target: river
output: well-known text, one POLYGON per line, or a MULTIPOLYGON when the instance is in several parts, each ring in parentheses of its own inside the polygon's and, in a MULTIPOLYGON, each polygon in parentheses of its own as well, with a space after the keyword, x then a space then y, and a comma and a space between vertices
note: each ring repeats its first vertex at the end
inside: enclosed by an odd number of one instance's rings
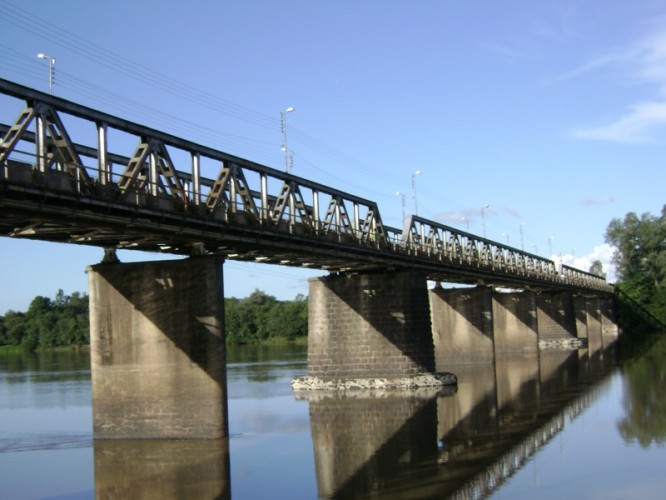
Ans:
POLYGON ((542 351, 538 358, 497 359, 493 365, 451 367, 459 377, 458 391, 406 393, 293 394, 289 381, 307 372, 305 347, 240 346, 228 349, 229 439, 208 441, 93 441, 92 430, 90 363, 88 353, 0 353, 0 499, 174 498, 293 499, 340 498, 445 498, 550 499, 663 498, 666 490, 666 356, 656 353, 629 363, 619 363, 613 347, 592 351, 542 351))

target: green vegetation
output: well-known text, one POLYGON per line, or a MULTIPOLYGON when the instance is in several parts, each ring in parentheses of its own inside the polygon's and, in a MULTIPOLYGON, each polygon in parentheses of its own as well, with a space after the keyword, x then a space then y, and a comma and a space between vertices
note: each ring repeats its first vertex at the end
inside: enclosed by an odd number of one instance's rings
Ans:
POLYGON ((272 296, 256 289, 249 297, 242 299, 231 298, 225 300, 225 327, 228 342, 237 343, 246 343, 264 341, 289 340, 307 336, 308 324, 307 314, 308 310, 307 299, 299 294, 294 301, 279 301, 272 296))
MULTIPOLYGON (((34 298, 27 312, 8 311, 4 316, 0 316, 0 346, 4 349, 19 348, 33 350, 66 346, 80 346, 89 344, 88 295, 75 292, 70 297, 59 290, 53 300, 40 296, 34 298)), ((244 299, 229 298, 225 300, 225 324, 227 341, 231 343, 249 343, 254 342, 273 343, 290 342, 307 337, 307 299, 300 294, 294 301, 281 301, 256 289, 250 296, 244 299)))
POLYGON ((0 316, 0 345, 20 346, 28 350, 66 346, 81 346, 89 343, 88 304, 88 295, 75 293, 70 296, 65 295, 60 289, 53 300, 40 296, 34 297, 26 313, 11 311, 7 312, 4 316, 0 316))
POLYGON ((613 219, 606 230, 606 241, 615 247, 614 262, 617 268, 618 281, 615 296, 618 326, 626 333, 621 336, 619 344, 623 359, 627 361, 639 359, 649 351, 656 342, 660 341, 666 328, 666 205, 660 216, 628 214, 622 219, 613 219))
POLYGON ((606 241, 617 249, 614 257, 621 289, 631 300, 643 307, 662 322, 666 322, 666 204, 660 216, 645 214, 639 217, 634 213, 627 214, 623 220, 613 219, 606 230, 606 241))
POLYGON ((660 216, 645 214, 639 217, 634 213, 627 214, 623 220, 617 219, 611 221, 606 232, 606 241, 615 247, 614 263, 616 264, 618 277, 617 294, 618 309, 620 322, 629 318, 632 323, 636 315, 644 322, 652 323, 652 327, 666 324, 666 206, 664 206, 660 216))

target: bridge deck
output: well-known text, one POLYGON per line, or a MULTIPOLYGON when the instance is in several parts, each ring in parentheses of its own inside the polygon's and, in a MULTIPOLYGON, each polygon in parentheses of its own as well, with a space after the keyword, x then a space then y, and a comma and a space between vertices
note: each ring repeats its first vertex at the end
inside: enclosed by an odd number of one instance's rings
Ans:
MULTIPOLYGON (((322 269, 337 272, 364 272, 408 269, 425 273, 429 279, 440 281, 581 290, 597 293, 612 293, 613 288, 603 278, 565 266, 557 267, 553 261, 416 216, 408 217, 402 230, 384 225, 375 202, 240 158, 0 79, 0 94, 26 104, 18 117, 8 117, 14 123, 0 126, 0 235, 103 247, 143 250, 185 255, 216 254, 231 259, 322 269), (113 146, 127 148, 127 137, 134 147, 128 155, 109 150, 110 129, 123 133, 123 140, 113 146), (92 136, 78 131, 85 127, 94 132, 95 145, 74 138, 92 136), (77 125, 65 127, 65 118, 77 121, 77 125)), ((9 110, 0 108, 4 120, 9 110)))

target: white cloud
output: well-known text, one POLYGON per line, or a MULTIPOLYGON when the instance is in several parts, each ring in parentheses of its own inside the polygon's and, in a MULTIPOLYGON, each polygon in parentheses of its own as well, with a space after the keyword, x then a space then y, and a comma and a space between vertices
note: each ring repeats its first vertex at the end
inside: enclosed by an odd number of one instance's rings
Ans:
POLYGON ((573 131, 572 135, 577 138, 603 140, 624 143, 644 143, 652 141, 658 128, 666 125, 666 101, 661 102, 645 102, 633 105, 627 113, 608 123, 596 127, 582 128, 573 131))
POLYGON ((594 247, 592 251, 586 255, 582 256, 576 256, 572 254, 559 255, 550 257, 556 262, 560 262, 568 266, 587 272, 589 272, 592 263, 597 260, 601 261, 603 267, 603 271, 607 276, 607 281, 612 282, 616 281, 616 275, 615 268, 612 262, 612 258, 615 250, 613 247, 605 243, 594 247))
POLYGON ((666 66, 666 26, 661 22, 659 28, 624 50, 610 51, 553 80, 558 81, 573 79, 595 71, 612 70, 616 73, 624 84, 645 85, 653 86, 655 93, 654 98, 628 105, 625 112, 620 112, 617 116, 598 125, 577 128, 571 132, 574 138, 600 140, 623 143, 644 143, 653 141, 657 132, 666 124, 666 66))

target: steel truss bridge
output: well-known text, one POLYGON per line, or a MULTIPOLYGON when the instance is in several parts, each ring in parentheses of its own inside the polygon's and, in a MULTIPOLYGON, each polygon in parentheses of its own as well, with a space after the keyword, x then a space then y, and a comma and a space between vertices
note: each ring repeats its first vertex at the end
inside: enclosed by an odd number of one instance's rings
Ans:
POLYGON ((118 248, 186 255, 218 255, 227 259, 269 263, 347 273, 408 270, 424 272, 430 280, 543 289, 568 289, 612 294, 613 288, 603 278, 566 266, 558 266, 552 261, 415 215, 407 218, 403 229, 385 226, 375 202, 167 134, 0 78, 0 113, 9 123, 0 126, 0 235, 103 247, 109 259, 118 248))

